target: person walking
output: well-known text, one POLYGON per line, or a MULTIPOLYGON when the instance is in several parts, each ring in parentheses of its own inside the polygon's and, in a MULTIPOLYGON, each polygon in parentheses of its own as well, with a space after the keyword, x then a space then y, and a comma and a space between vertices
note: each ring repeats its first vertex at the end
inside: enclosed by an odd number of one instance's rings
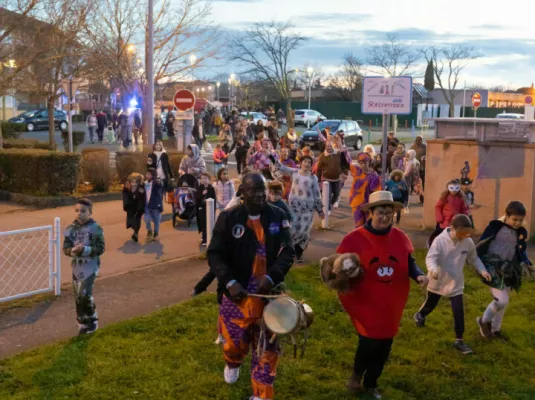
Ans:
POLYGON ((98 124, 96 115, 94 110, 93 109, 86 119, 86 125, 88 129, 89 134, 91 143, 93 144, 94 142, 94 138, 98 124))
POLYGON ((200 118, 196 121, 195 125, 192 130, 192 136, 200 150, 202 150, 205 139, 204 127, 202 118, 200 118))
POLYGON ((104 132, 106 128, 108 123, 108 119, 106 114, 104 110, 100 110, 100 112, 96 115, 97 123, 97 133, 99 144, 102 144, 103 140, 104 132))

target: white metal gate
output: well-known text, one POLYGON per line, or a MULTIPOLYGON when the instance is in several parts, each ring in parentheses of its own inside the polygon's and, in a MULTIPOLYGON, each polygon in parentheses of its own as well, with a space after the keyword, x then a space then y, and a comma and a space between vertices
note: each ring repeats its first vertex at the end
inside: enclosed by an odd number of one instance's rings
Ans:
POLYGON ((42 293, 54 291, 55 295, 60 295, 61 286, 60 265, 60 248, 61 244, 60 219, 55 217, 54 225, 43 226, 5 232, 0 232, 0 302, 5 302, 42 293))

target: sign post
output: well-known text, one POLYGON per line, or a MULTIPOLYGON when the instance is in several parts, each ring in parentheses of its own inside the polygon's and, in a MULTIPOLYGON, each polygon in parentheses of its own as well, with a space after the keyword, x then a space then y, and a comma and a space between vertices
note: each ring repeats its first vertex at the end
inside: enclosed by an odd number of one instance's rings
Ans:
POLYGON ((362 114, 377 114, 383 116, 382 163, 383 180, 387 175, 387 163, 388 131, 390 115, 404 115, 411 114, 412 110, 412 78, 408 76, 395 76, 391 77, 364 77, 363 81, 362 114))
POLYGON ((73 80, 72 75, 70 78, 63 81, 62 86, 64 92, 68 98, 68 105, 67 109, 68 117, 68 140, 69 152, 73 153, 73 139, 72 116, 72 105, 75 101, 74 100, 75 95, 79 85, 79 81, 73 80))
POLYGON ((176 92, 173 99, 173 102, 178 111, 175 118, 182 120, 183 125, 181 134, 177 135, 177 151, 184 151, 188 144, 187 136, 190 134, 193 127, 194 117, 194 107, 196 99, 192 91, 184 89, 181 89, 176 92))
MULTIPOLYGON (((472 99, 472 103, 474 110, 474 118, 478 118, 477 117, 477 111, 481 104, 481 95, 477 92, 473 94, 472 99)), ((474 133, 476 136, 477 138, 476 124, 476 120, 474 119, 474 133)))
POLYGON ((534 108, 533 101, 533 97, 529 95, 525 97, 525 111, 524 116, 525 114, 525 119, 528 120, 533 121, 535 118, 534 108))

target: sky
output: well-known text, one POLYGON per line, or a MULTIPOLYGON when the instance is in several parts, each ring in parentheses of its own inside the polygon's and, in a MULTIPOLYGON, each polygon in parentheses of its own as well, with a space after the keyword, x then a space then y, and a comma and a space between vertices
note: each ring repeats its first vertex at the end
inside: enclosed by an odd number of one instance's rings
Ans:
MULTIPOLYGON (((498 2, 474 0, 447 0, 440 2, 429 0, 258 0, 212 0, 212 18, 219 26, 223 35, 234 35, 244 31, 256 22, 275 20, 280 21, 291 21, 297 31, 308 39, 292 57, 291 62, 297 67, 310 65, 329 74, 340 68, 345 54, 352 53, 365 62, 368 48, 384 41, 389 33, 395 34, 399 40, 416 50, 429 45, 442 46, 457 44, 474 48, 480 58, 471 61, 461 75, 462 85, 466 81, 467 87, 479 85, 515 88, 531 85, 535 80, 535 2, 527 0, 517 0, 508 7, 506 2, 498 2)), ((241 72, 238 65, 226 65, 225 67, 207 68, 207 74, 215 72, 241 72)), ((424 63, 417 69, 423 73, 424 63)))

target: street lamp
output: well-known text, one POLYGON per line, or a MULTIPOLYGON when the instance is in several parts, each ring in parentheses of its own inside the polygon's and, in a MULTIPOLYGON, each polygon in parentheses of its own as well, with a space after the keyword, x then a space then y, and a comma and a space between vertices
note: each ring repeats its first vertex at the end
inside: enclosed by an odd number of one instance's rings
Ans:
MULTIPOLYGON (((306 69, 309 78, 308 97, 308 108, 310 111, 311 103, 311 89, 312 79, 313 69, 312 67, 308 67, 307 70, 306 69)), ((310 118, 309 120, 308 118, 307 123, 308 128, 310 128, 310 118)))
POLYGON ((231 78, 228 79, 229 89, 229 106, 231 110, 232 108, 232 77, 234 74, 233 75, 232 73, 231 78))
POLYGON ((135 45, 131 44, 128 44, 126 48, 127 52, 132 54, 133 53, 136 51, 135 45))
POLYGON ((219 101, 219 92, 220 82, 218 81, 216 82, 217 92, 217 101, 219 101))

